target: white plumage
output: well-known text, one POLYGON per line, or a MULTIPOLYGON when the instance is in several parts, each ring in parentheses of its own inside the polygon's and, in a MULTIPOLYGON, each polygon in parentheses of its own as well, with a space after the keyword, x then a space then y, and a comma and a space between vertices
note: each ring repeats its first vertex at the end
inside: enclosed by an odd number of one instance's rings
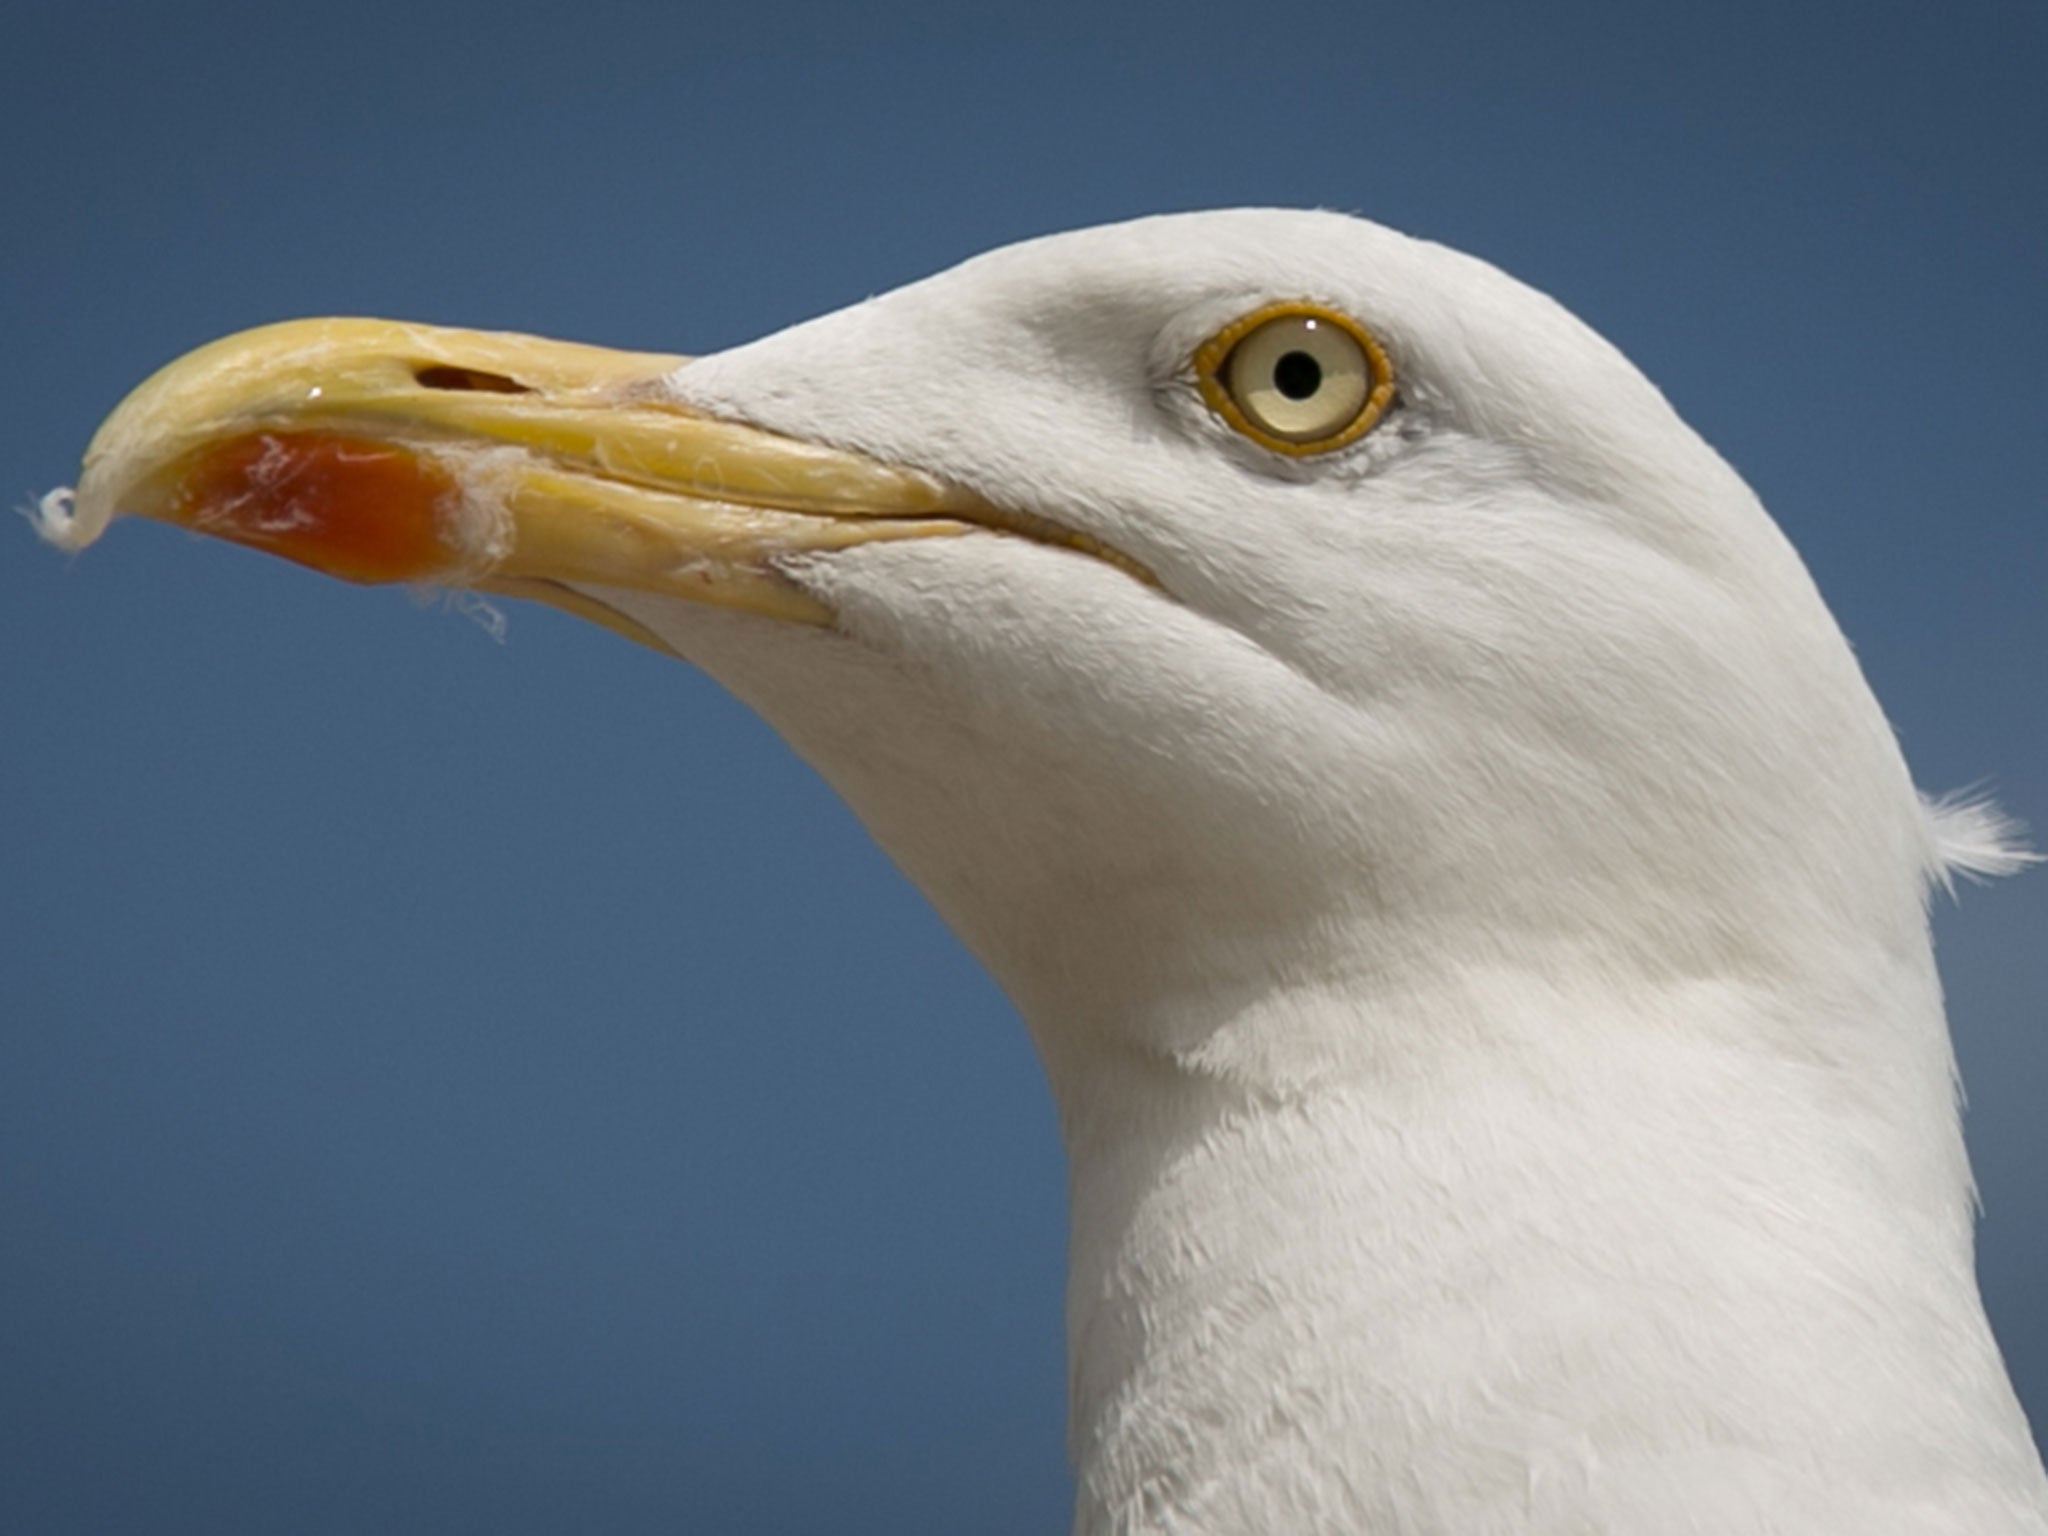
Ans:
POLYGON ((664 388, 693 409, 919 470, 1139 561, 1158 585, 1065 545, 991 531, 810 552, 782 565, 835 619, 813 628, 617 585, 584 588, 744 696, 819 768, 996 975, 1027 1018, 1056 1098, 1073 1174, 1069 1332, 1081 1533, 2048 1533, 2048 1485, 1981 1310, 1972 1269, 1972 1195, 1923 903, 1950 867, 1997 873, 2019 861, 1991 811, 1923 805, 1853 658, 1794 553, 1747 488, 1622 357, 1555 304, 1474 259, 1334 214, 1245 211, 1153 219, 1030 243, 674 372, 664 388), (1394 359, 1398 406, 1356 445, 1293 457, 1248 440, 1206 406, 1189 361, 1208 336, 1266 302, 1299 298, 1357 317, 1394 359))

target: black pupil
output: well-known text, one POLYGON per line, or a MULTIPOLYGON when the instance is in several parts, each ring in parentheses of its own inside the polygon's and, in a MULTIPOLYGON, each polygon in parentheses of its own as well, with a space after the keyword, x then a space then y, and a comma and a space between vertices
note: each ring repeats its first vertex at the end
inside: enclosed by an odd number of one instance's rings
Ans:
POLYGON ((1281 355, 1274 367, 1274 382, 1279 391, 1290 400, 1306 400, 1316 393, 1322 382, 1322 368, 1315 358, 1307 352, 1296 350, 1281 355))

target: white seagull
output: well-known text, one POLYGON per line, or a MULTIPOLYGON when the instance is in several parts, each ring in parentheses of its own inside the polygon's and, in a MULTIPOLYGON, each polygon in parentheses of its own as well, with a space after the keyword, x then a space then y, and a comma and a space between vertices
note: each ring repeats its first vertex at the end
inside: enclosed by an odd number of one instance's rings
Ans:
POLYGON ((761 712, 832 784, 1016 1001, 1055 1095, 1072 1178, 1068 1333, 1078 1532, 1446 1535, 2048 1533, 2048 1482, 1984 1315, 1973 1273, 1973 1198, 1924 903, 1956 870, 1993 874, 2024 862, 1988 808, 1923 803, 1855 661, 1799 559, 1748 488, 1623 357, 1558 305, 1472 257, 1329 212, 1245 210, 1153 218, 1029 242, 735 350, 694 360, 364 320, 294 322, 215 342, 144 383, 94 438, 77 496, 45 500, 44 533, 77 547, 121 510, 169 518, 357 580, 434 580, 549 600, 701 666, 761 712))

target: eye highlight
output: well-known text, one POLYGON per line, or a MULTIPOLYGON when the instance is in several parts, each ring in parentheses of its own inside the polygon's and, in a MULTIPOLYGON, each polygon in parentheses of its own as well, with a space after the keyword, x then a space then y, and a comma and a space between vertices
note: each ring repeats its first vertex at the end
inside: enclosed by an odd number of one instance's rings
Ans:
POLYGON ((1267 448, 1297 456, 1326 452, 1357 440, 1383 416, 1394 395, 1392 365, 1376 340, 1357 322, 1337 311, 1302 300, 1270 304, 1239 318, 1202 345, 1193 362, 1204 400, 1231 427, 1267 448))

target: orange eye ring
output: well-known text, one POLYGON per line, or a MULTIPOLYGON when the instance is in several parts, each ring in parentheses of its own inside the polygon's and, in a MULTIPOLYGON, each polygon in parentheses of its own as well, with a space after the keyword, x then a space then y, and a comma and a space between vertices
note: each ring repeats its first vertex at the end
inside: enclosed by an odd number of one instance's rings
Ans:
POLYGON ((1280 301, 1253 310, 1219 331, 1195 352, 1194 369, 1205 403, 1235 431, 1270 450, 1299 457, 1329 452, 1358 440, 1383 418, 1396 392, 1391 362, 1377 340, 1348 314, 1308 301, 1280 301))

